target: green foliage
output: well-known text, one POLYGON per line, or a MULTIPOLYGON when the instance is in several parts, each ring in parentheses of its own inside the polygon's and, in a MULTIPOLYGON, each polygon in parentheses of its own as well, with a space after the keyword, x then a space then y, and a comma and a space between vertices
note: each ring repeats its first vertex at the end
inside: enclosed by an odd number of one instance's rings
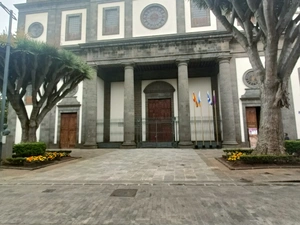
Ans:
MULTIPOLYGON (((33 129, 38 127, 48 112, 71 91, 77 87, 79 83, 86 79, 90 79, 94 73, 94 69, 88 65, 83 59, 71 52, 63 49, 59 49, 48 44, 32 40, 23 35, 19 36, 17 35, 13 37, 10 58, 7 91, 7 98, 13 108, 18 116, 22 126, 22 142, 32 142, 36 141, 36 135, 29 131, 30 127, 24 125, 29 124, 29 120, 34 121, 35 127, 33 129), (28 115, 24 101, 24 95, 32 97, 32 108, 31 115, 28 115)), ((3 85, 3 74, 5 63, 6 43, 6 39, 5 35, 0 35, 0 92, 3 85)))
POLYGON ((300 141, 288 140, 286 140, 285 143, 286 153, 288 153, 290 155, 294 154, 299 155, 300 155, 300 141))
POLYGON ((13 147, 13 153, 15 153, 15 156, 18 157, 28 157, 33 156, 44 155, 46 150, 46 144, 42 142, 36 142, 32 143, 25 143, 15 144, 13 147))
POLYGON ((22 164, 23 166, 26 161, 26 158, 22 157, 17 157, 15 158, 8 158, 4 160, 4 164, 17 165, 21 166, 22 164))
POLYGON ((293 156, 289 155, 244 155, 240 157, 240 159, 241 161, 247 164, 296 164, 300 163, 300 158, 298 157, 293 156))

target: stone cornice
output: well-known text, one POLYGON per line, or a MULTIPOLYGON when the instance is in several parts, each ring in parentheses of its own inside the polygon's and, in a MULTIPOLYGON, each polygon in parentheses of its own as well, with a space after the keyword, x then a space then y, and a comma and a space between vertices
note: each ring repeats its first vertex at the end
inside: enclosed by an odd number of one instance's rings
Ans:
POLYGON ((74 46, 65 46, 65 48, 72 49, 77 48, 86 49, 90 49, 102 47, 114 47, 123 46, 144 45, 151 44, 168 43, 180 41, 190 41, 199 40, 214 41, 212 40, 218 41, 222 40, 225 41, 229 41, 232 39, 232 35, 227 32, 222 32, 216 31, 214 32, 206 33, 200 32, 202 33, 193 34, 187 33, 183 35, 173 35, 175 34, 153 37, 154 36, 148 37, 144 37, 132 38, 104 41, 99 41, 81 44, 74 46))
POLYGON ((89 0, 71 0, 73 1, 67 0, 57 0, 55 1, 45 1, 28 3, 14 4, 14 5, 20 12, 27 11, 32 11, 32 8, 37 7, 40 9, 38 10, 46 10, 53 9, 53 7, 58 6, 62 6, 60 5, 67 6, 67 5, 72 7, 76 6, 76 4, 88 3, 91 1, 89 0))

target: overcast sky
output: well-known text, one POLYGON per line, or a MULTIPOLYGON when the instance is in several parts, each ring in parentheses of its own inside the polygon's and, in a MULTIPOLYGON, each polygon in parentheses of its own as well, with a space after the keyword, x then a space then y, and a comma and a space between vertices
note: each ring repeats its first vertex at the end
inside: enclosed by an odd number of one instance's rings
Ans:
MULTIPOLYGON (((7 31, 8 30, 9 18, 9 14, 7 14, 0 6, 0 32, 1 34, 3 30, 7 31)), ((13 13, 14 11, 16 17, 18 16, 18 12, 16 8, 12 5, 20 3, 24 3, 27 1, 25 0, 0 0, 1 3, 6 6, 9 10, 13 10, 13 13)), ((17 28, 17 21, 13 20, 13 26, 12 31, 15 32, 17 28)))

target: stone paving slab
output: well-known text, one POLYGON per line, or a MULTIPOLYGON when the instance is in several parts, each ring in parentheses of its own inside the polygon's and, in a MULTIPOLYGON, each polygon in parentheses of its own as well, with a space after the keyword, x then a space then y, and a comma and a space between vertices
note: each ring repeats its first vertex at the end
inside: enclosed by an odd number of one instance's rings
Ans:
POLYGON ((145 186, 131 185, 127 186, 121 185, 114 186, 110 185, 73 186, 57 185, 52 186, 44 185, 20 185, 12 186, 1 185, 0 190, 0 224, 42 225, 46 224, 61 225, 80 225, 84 224, 93 225, 111 224, 116 225, 199 225, 277 225, 299 225, 299 214, 300 194, 297 187, 275 186, 237 186, 233 187, 215 186, 204 187, 194 186, 173 186, 163 185, 153 186, 149 185, 145 186), (125 188, 130 189, 137 189, 136 197, 110 197, 113 190, 125 188))
POLYGON ((99 183, 159 183, 163 182, 167 183, 178 182, 184 183, 203 182, 209 181, 210 182, 255 182, 253 183, 280 181, 300 181, 300 169, 265 169, 238 171, 232 171, 216 160, 215 157, 221 157, 222 153, 221 149, 215 150, 211 149, 207 150, 177 149, 137 149, 131 150, 109 149, 74 149, 72 153, 73 157, 82 157, 81 159, 56 165, 34 171, 6 170, 0 168, 0 183, 15 182, 34 183, 66 183, 75 181, 81 183, 94 182, 99 183))
MULTIPOLYGON (((132 150, 115 150, 102 155, 86 158, 75 163, 70 163, 63 166, 51 169, 49 166, 48 169, 37 172, 27 173, 16 179, 21 181, 46 181, 88 181, 93 180, 109 182, 119 181, 160 182, 187 181, 218 181, 220 180, 195 151, 191 149, 134 149, 132 150)), ((3 180, 11 179, 7 177, 3 180)))

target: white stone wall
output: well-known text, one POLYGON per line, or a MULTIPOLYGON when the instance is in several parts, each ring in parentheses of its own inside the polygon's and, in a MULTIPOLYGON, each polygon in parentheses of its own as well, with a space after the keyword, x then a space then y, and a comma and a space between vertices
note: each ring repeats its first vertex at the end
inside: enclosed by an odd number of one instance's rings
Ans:
POLYGON ((207 90, 209 93, 212 100, 211 77, 203 77, 201 78, 189 78, 189 85, 190 107, 191 129, 191 136, 192 140, 214 140, 213 111, 213 107, 208 104, 207 97, 207 90), (193 101, 192 96, 194 92, 197 98, 199 90, 201 95, 201 107, 195 107, 195 103, 193 101), (196 123, 196 129, 194 128, 196 123), (201 112, 202 114, 202 120, 201 117, 201 112), (195 118, 195 123, 194 121, 195 118))
POLYGON ((47 35, 48 17, 48 13, 38 13, 36 14, 28 14, 26 15, 25 24, 25 31, 26 35, 28 33, 28 29, 31 24, 35 22, 38 22, 42 24, 44 28, 43 32, 41 36, 37 38, 31 38, 38 41, 46 42, 47 40, 47 35))
POLYGON ((111 99, 110 124, 110 141, 113 142, 122 142, 124 139, 124 120, 123 122, 124 116, 124 82, 112 82, 111 85, 111 99))
POLYGON ((155 0, 157 1, 149 0, 133 0, 133 37, 149 36, 158 35, 174 34, 177 33, 176 4, 176 0, 155 0), (141 13, 145 7, 149 5, 155 3, 160 4, 164 6, 168 12, 168 19, 165 25, 158 29, 152 30, 145 27, 142 25, 140 17, 141 13))
POLYGON ((61 43, 59 44, 64 45, 73 45, 86 42, 86 33, 87 15, 87 10, 85 9, 77 9, 79 10, 74 10, 62 11, 61 30, 61 39, 60 37, 61 43), (66 31, 66 20, 68 15, 77 14, 78 14, 80 13, 82 14, 81 31, 81 38, 82 39, 78 40, 67 41, 65 37, 66 31))
POLYGON ((294 111, 296 123, 297 133, 297 139, 300 139, 300 103, 299 105, 300 99, 300 61, 299 59, 291 75, 292 92, 294 104, 294 111))
POLYGON ((97 34, 97 38, 98 40, 115 39, 120 38, 124 38, 125 26, 125 15, 124 2, 115 2, 113 3, 99 4, 98 7, 98 17, 97 34), (103 24, 103 10, 104 8, 108 8, 110 7, 119 7, 119 34, 111 35, 104 35, 102 34, 103 24))

